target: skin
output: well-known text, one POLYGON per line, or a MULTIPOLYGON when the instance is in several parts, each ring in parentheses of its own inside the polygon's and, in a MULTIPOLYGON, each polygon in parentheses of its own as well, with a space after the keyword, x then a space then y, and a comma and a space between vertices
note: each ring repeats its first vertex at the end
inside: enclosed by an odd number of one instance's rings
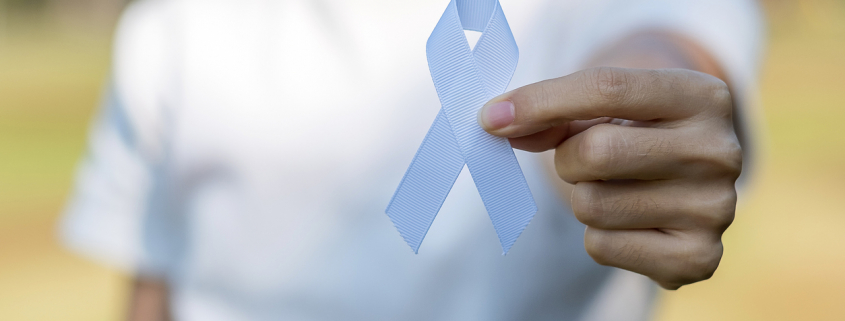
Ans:
MULTIPOLYGON (((509 138, 514 148, 537 152, 555 149, 554 158, 548 160, 549 174, 561 177, 557 189, 570 200, 576 218, 587 225, 584 242, 586 250, 597 263, 617 267, 646 275, 668 290, 710 278, 718 266, 723 250, 721 235, 733 220, 736 202, 735 182, 741 170, 742 150, 732 118, 733 106, 729 88, 720 69, 707 52, 685 38, 659 31, 650 31, 631 35, 597 53, 586 69, 566 76, 529 85, 493 98, 479 113, 479 124, 492 134, 509 138), (488 106, 501 102, 513 102, 513 120, 500 129, 484 120, 488 106)), ((167 283, 159 278, 137 276, 133 286, 128 321, 170 321, 167 283)))
MULTIPOLYGON (((649 66, 682 67, 670 69, 638 69, 614 67, 593 67, 569 75, 525 86, 492 99, 479 111, 479 124, 491 134, 509 138, 514 148, 535 152, 554 150, 554 171, 568 186, 562 183, 561 191, 570 195, 571 205, 576 218, 587 226, 584 239, 586 251, 599 264, 617 267, 648 276, 667 290, 710 278, 717 268, 723 253, 722 234, 733 221, 737 198, 735 184, 742 167, 742 149, 733 124, 733 102, 728 85, 718 77, 698 71, 713 65, 698 47, 671 35, 644 34, 633 37, 629 42, 649 42, 652 46, 625 46, 625 42, 611 50, 614 54, 603 57, 606 66, 649 66)), ((712 74, 721 75, 717 70, 710 70, 712 74)))
POLYGON ((154 277, 145 276, 143 277, 137 277, 134 283, 131 295, 127 320, 134 321, 167 321, 171 320, 170 315, 167 283, 162 279, 154 277))

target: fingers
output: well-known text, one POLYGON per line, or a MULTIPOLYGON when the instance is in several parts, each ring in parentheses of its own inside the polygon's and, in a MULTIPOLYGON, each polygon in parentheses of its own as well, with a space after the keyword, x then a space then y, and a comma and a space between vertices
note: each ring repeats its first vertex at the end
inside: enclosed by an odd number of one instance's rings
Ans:
POLYGON ((605 230, 588 227, 585 232, 585 247, 589 255, 598 263, 602 265, 613 266, 649 276, 663 287, 669 289, 676 289, 683 285, 709 279, 717 268, 723 252, 723 248, 719 235, 701 233, 697 234, 680 234, 666 233, 659 230, 605 230))
POLYGON ((585 181, 620 179, 634 179, 647 180, 691 177, 738 176, 741 168, 741 148, 734 135, 727 129, 711 126, 689 126, 679 129, 630 127, 610 124, 599 124, 566 140, 557 147, 555 157, 556 170, 562 179, 572 184, 585 181))
POLYGON ((591 227, 608 230, 631 229, 652 229, 657 228, 679 230, 689 230, 704 229, 722 232, 733 222, 737 197, 732 180, 709 180, 705 182, 669 181, 660 181, 634 181, 580 182, 576 184, 572 192, 571 203, 574 214, 579 221, 591 227))
POLYGON ((570 136, 570 127, 568 123, 564 125, 558 126, 526 136, 513 138, 509 138, 510 144, 514 148, 531 152, 541 152, 552 149, 561 144, 566 138, 570 136))
POLYGON ((588 227, 585 234, 585 245, 588 252, 598 263, 622 268, 646 275, 670 289, 709 278, 718 266, 722 253, 721 235, 733 220, 736 201, 734 183, 741 170, 741 150, 732 126, 732 104, 730 94, 724 82, 709 75, 682 69, 648 70, 613 68, 593 68, 564 77, 526 86, 494 98, 478 112, 479 124, 491 134, 508 137, 514 147, 538 152, 555 147, 555 167, 562 179, 574 185, 571 204, 576 217, 588 227))
POLYGON ((513 148, 515 148, 531 152, 540 152, 553 149, 559 145, 562 141, 583 131, 597 124, 612 122, 614 120, 610 118, 604 117, 596 119, 581 121, 575 121, 558 126, 550 128, 546 130, 522 137, 510 138, 510 142, 513 148))
POLYGON ((680 69, 647 70, 602 67, 584 70, 570 75, 525 86, 495 98, 479 111, 479 124, 491 134, 508 137, 519 137, 543 131, 574 120, 587 120, 602 117, 609 117, 640 121, 671 120, 685 119, 702 113, 717 115, 731 115, 731 98, 727 86, 718 78, 702 73, 680 69))

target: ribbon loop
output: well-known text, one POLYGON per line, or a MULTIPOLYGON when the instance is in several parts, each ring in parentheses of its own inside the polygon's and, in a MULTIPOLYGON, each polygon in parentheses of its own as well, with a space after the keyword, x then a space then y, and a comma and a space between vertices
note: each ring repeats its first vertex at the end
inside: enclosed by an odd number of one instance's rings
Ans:
POLYGON ((386 212, 407 243, 417 252, 423 239, 464 165, 467 165, 500 240, 504 254, 508 251, 538 210, 508 139, 487 134, 477 123, 477 112, 487 101, 505 90, 515 70, 518 59, 518 49, 498 0, 452 0, 428 40, 426 49, 430 72, 442 106, 441 110, 418 151, 388 207, 386 212), (464 34, 463 29, 483 32, 475 48, 471 50, 464 34))

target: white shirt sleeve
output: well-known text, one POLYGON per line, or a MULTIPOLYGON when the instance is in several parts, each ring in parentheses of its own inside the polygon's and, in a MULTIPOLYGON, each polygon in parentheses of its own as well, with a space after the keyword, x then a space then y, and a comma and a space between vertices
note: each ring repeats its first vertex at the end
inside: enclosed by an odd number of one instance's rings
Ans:
POLYGON ((161 242, 171 237, 165 229, 154 228, 163 225, 153 221, 161 216, 161 191, 165 153, 165 93, 162 89, 167 75, 167 41, 166 16, 162 2, 141 2, 132 4, 124 14, 117 29, 114 53, 112 84, 102 107, 90 131, 88 151, 78 170, 73 193, 60 227, 62 241, 73 250, 108 264, 136 273, 160 274, 165 272, 168 258, 165 244, 161 242))

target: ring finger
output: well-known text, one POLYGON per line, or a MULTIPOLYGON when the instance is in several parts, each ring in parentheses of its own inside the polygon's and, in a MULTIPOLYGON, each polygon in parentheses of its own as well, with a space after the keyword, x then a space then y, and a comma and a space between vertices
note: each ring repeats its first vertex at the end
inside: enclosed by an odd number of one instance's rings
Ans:
POLYGON ((570 183, 586 181, 620 179, 640 179, 647 180, 676 178, 694 175, 696 170, 704 168, 695 164, 705 164, 712 156, 707 153, 710 142, 706 137, 718 137, 718 133, 707 133, 703 137, 690 126, 683 128, 653 128, 633 127, 610 124, 599 124, 566 140, 556 148, 555 159, 556 170, 562 179, 570 183), (698 142, 693 145, 687 142, 698 142))
POLYGON ((694 184, 681 180, 666 180, 648 181, 628 180, 622 181, 594 181, 577 183, 572 192, 571 202, 574 214, 578 220, 589 226, 607 230, 630 229, 664 229, 689 230, 706 226, 712 228, 724 230, 733 220, 736 201, 736 194, 730 183, 716 180, 705 182, 698 181, 694 184))

